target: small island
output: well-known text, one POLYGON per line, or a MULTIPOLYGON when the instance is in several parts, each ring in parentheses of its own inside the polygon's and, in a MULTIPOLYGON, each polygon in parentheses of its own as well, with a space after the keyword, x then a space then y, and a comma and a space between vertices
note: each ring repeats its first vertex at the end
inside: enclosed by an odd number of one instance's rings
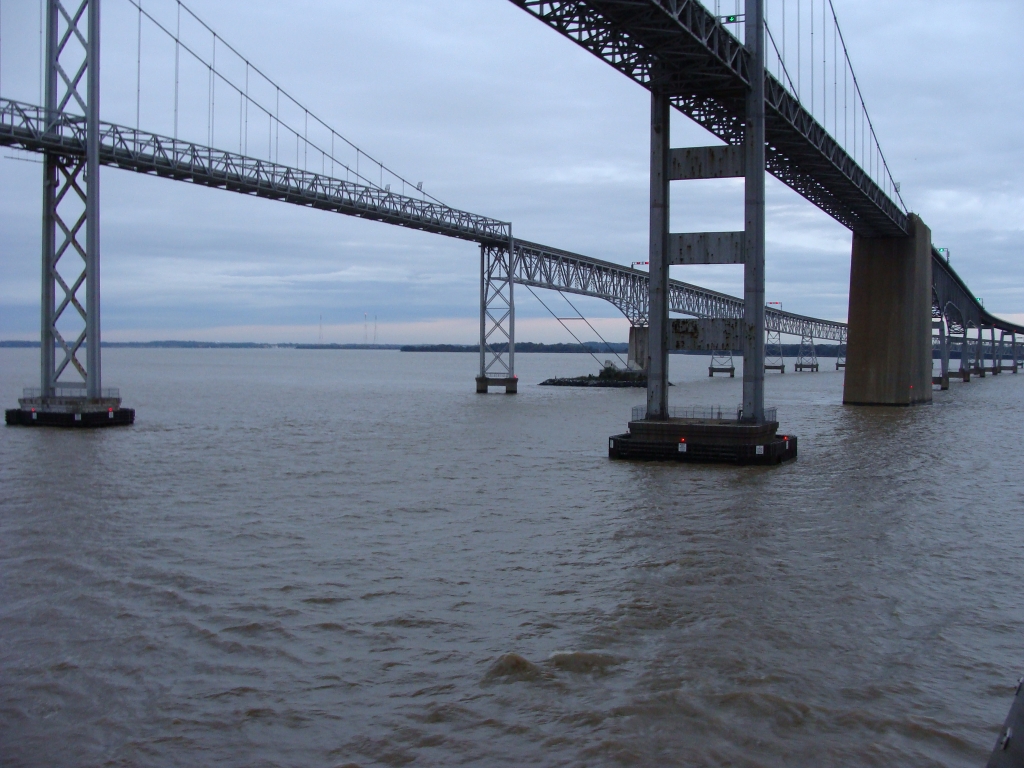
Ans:
POLYGON ((638 369, 620 369, 609 361, 597 375, 589 374, 585 376, 562 378, 551 378, 541 382, 539 386, 592 387, 601 387, 622 388, 627 387, 644 388, 648 385, 645 371, 638 369))

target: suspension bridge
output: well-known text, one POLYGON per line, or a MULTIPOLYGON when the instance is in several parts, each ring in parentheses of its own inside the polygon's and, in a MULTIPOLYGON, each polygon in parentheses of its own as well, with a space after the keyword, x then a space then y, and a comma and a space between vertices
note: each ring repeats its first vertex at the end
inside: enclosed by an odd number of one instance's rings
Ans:
POLYGON ((780 2, 781 18, 765 17, 762 0, 748 0, 746 13, 726 14, 689 0, 510 1, 652 93, 651 239, 649 272, 519 239, 509 223, 447 206, 328 126, 178 0, 169 0, 170 13, 160 15, 150 3, 124 0, 138 17, 136 126, 102 121, 99 108, 100 0, 45 0, 42 105, 0 97, 0 144, 43 155, 44 180, 40 381, 8 415, 9 423, 113 424, 134 419, 116 391, 102 387, 100 343, 99 167, 107 166, 378 221, 480 244, 480 392, 496 386, 515 392, 515 284, 601 298, 616 306, 630 322, 633 363, 648 370, 647 421, 668 420, 667 361, 668 349, 743 350, 744 400, 737 422, 767 425, 763 396, 766 333, 835 342, 848 348, 845 401, 891 404, 929 400, 932 387, 932 345, 938 345, 942 385, 948 385, 950 356, 960 356, 960 376, 1018 370, 1017 337, 1024 329, 989 314, 931 243, 926 226, 906 208, 875 134, 830 0, 805 0, 811 17, 780 2), (854 233, 850 325, 789 313, 764 305, 764 174, 769 172, 854 233), (741 232, 671 233, 667 230, 668 182, 677 179, 746 178, 746 228, 741 232), (143 23, 173 44, 173 126, 168 135, 143 129, 140 119, 143 23), (743 264, 746 290, 741 299, 668 277, 670 264, 743 264), (667 139, 672 111, 685 115, 724 142, 720 146, 673 149, 667 139), (205 88, 184 83, 188 61, 203 74, 205 88), (880 301, 895 310, 896 323, 871 310, 880 301), (927 353, 927 381, 908 397, 906 381, 923 381, 927 353), (697 319, 669 322, 669 312, 697 319), (904 294, 882 295, 898 283, 904 294))

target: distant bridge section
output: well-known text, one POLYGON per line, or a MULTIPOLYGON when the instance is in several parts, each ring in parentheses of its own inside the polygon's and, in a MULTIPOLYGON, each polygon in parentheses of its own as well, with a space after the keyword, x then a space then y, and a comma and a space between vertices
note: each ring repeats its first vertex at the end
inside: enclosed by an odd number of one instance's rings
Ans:
MULTIPOLYGON (((620 265, 524 241, 515 240, 516 257, 513 278, 515 283, 605 299, 614 305, 636 326, 647 325, 648 293, 649 277, 647 273, 620 265)), ((742 318, 744 306, 742 299, 676 280, 670 280, 670 312, 707 318, 742 318)), ((811 336, 816 339, 846 343, 846 324, 824 320, 766 308, 766 330, 797 336, 811 336)))
POLYGON ((1024 334, 1024 326, 1008 322, 987 312, 982 304, 971 292, 964 282, 937 250, 933 249, 932 271, 933 289, 933 316, 944 317, 952 333, 961 334, 968 328, 992 328, 1006 333, 1017 334, 1024 334))
MULTIPOLYGON (((436 202, 417 199, 392 192, 278 164, 114 124, 101 122, 99 155, 101 164, 319 209, 326 210, 482 243, 507 242, 511 234, 511 224, 452 208, 436 202)), ((47 114, 41 107, 0 99, 0 144, 37 152, 56 152, 69 156, 85 156, 86 119, 66 113, 47 114)))

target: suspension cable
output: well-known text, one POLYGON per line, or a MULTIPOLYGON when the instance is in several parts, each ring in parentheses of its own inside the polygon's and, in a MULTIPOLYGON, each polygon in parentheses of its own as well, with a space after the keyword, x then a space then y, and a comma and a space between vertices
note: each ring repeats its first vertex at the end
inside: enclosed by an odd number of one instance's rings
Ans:
MULTIPOLYGON (((214 37, 214 50, 218 41, 275 89, 277 100, 274 114, 254 100, 247 96, 249 100, 271 117, 278 125, 276 129, 275 144, 278 144, 281 121, 280 116, 280 98, 282 94, 300 109, 306 110, 298 100, 279 86, 266 74, 221 37, 186 4, 180 0, 176 0, 179 19, 177 36, 173 33, 141 6, 141 0, 127 0, 128 3, 138 9, 140 13, 171 38, 182 48, 210 70, 212 78, 220 78, 227 85, 241 93, 243 89, 236 85, 219 72, 201 56, 180 40, 180 9, 182 8, 200 25, 214 37)), ((418 184, 414 184, 358 147, 344 136, 336 131, 310 111, 310 116, 325 129, 357 152, 357 156, 362 155, 380 168, 381 174, 385 171, 397 181, 417 189, 423 197, 442 205, 444 203, 426 191, 418 184)), ((370 186, 381 188, 376 182, 359 174, 357 169, 354 175, 370 186)), ((213 95, 214 86, 211 80, 209 87, 209 94, 211 114, 210 118, 212 123, 213 95)), ((299 136, 299 131, 284 123, 286 129, 299 136)), ((319 152, 326 154, 326 150, 307 140, 319 152)), ((350 171, 349 167, 332 156, 338 164, 350 171)), ((279 148, 275 146, 274 158, 279 158, 279 148)))
POLYGON ((603 368, 603 364, 600 360, 576 335, 557 314, 552 311, 548 306, 536 293, 530 285, 525 285, 527 289, 541 304, 563 327, 592 358, 603 368))
POLYGON ((618 358, 619 362, 628 367, 626 362, 622 360, 621 356, 612 349, 611 345, 597 330, 577 308, 562 291, 559 290, 558 293, 587 325, 596 336, 604 343, 607 348, 608 352, 614 355, 618 358))

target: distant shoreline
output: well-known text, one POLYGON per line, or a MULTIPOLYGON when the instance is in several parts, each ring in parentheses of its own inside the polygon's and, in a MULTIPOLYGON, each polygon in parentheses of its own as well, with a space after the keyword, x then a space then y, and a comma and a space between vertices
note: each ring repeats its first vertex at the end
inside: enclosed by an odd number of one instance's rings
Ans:
MULTIPOLYGON (((162 349, 285 349, 308 350, 377 350, 411 352, 473 353, 479 353, 479 345, 439 344, 325 344, 187 341, 177 340, 160 340, 144 342, 102 342, 102 348, 162 349)), ((515 345, 516 352, 521 354, 540 353, 579 354, 627 354, 628 343, 615 343, 587 342, 583 344, 520 342, 515 345)), ((20 340, 0 341, 0 348, 21 348, 38 349, 40 342, 20 340)), ((838 347, 833 344, 816 344, 816 354, 820 357, 837 357, 838 347)), ((799 353, 799 344, 783 344, 782 353, 785 358, 796 358, 799 353)), ((691 354, 707 356, 712 354, 706 351, 684 352, 673 351, 672 354, 691 354)), ((496 349, 503 352, 507 349, 506 345, 498 345, 496 349)))

